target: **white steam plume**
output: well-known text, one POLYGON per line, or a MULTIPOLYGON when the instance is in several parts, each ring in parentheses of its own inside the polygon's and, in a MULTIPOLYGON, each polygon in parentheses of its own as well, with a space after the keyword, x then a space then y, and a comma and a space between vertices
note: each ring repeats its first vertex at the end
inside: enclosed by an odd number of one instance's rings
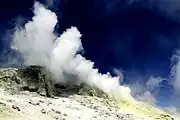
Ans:
POLYGON ((178 108, 179 111, 180 109, 180 103, 179 105, 180 97, 180 51, 177 51, 176 54, 174 54, 172 58, 172 62, 176 61, 175 62, 175 64, 173 64, 171 72, 171 78, 174 91, 172 98, 172 104, 177 108, 178 108))
POLYGON ((55 14, 49 10, 45 9, 44 6, 37 2, 36 2, 34 6, 34 16, 31 21, 26 24, 24 28, 18 29, 15 31, 12 44, 12 48, 17 50, 17 51, 21 52, 24 57, 26 66, 27 65, 33 64, 37 65, 41 65, 47 67, 55 76, 58 83, 63 83, 67 85, 76 84, 83 82, 97 87, 101 89, 110 95, 119 95, 118 97, 129 100, 134 100, 130 94, 131 90, 127 87, 121 86, 120 87, 119 82, 120 77, 112 77, 109 73, 105 74, 99 74, 98 69, 94 69, 94 63, 89 60, 87 60, 79 54, 76 53, 80 50, 82 50, 81 39, 80 40, 81 35, 76 27, 72 27, 68 29, 58 38, 54 33, 54 28, 57 22, 57 18, 55 14))
POLYGON ((173 76, 173 81, 174 79, 173 84, 174 89, 178 95, 179 93, 180 95, 180 58, 179 54, 180 56, 179 52, 179 50, 173 57, 172 59, 177 59, 177 61, 172 67, 171 76, 173 76))
POLYGON ((17 50, 21 52, 23 55, 26 63, 24 63, 28 65, 31 64, 42 65, 44 66, 48 64, 50 58, 51 50, 52 52, 53 43, 55 39, 55 35, 53 34, 54 28, 57 22, 56 15, 50 11, 45 9, 41 4, 37 3, 35 3, 34 8, 34 12, 35 16, 31 19, 34 21, 30 21, 26 24, 24 29, 17 29, 14 34, 12 46, 12 48, 17 50))

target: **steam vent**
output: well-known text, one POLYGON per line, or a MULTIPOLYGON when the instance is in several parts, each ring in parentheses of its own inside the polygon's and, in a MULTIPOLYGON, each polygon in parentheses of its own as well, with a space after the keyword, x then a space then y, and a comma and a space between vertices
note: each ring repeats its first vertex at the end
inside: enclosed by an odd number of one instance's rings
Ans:
POLYGON ((127 101, 123 100, 117 100, 109 96, 101 90, 97 88, 84 83, 77 85, 67 86, 59 84, 56 84, 52 74, 47 70, 44 67, 32 65, 21 69, 13 68, 1 68, 0 71, 0 91, 0 119, 3 120, 34 120, 32 119, 39 120, 43 119, 48 120, 67 120, 76 119, 83 120, 88 119, 97 120, 101 119, 104 120, 108 119, 117 120, 144 120, 144 118, 151 120, 155 119, 166 120, 176 120, 169 115, 159 111, 149 105, 146 105, 142 103, 133 104, 127 101), (132 112, 132 111, 128 112, 128 111, 124 109, 132 109, 132 107, 136 107, 136 111, 132 112), (139 113, 143 113, 144 111, 144 116, 139 113))

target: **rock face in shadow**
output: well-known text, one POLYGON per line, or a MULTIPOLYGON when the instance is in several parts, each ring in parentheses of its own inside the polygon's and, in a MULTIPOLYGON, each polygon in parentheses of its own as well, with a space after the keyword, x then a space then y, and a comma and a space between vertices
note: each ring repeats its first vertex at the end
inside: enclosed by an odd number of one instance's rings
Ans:
POLYGON ((55 85, 56 90, 57 94, 58 95, 60 96, 65 95, 69 95, 76 94, 85 96, 89 96, 103 98, 109 98, 107 94, 101 90, 95 87, 93 87, 85 83, 81 83, 80 85, 66 86, 59 85, 55 85))
POLYGON ((23 87, 22 86, 22 90, 26 90, 34 92, 38 92, 39 94, 44 96, 51 97, 55 94, 55 87, 54 89, 55 79, 54 81, 53 76, 46 68, 39 66, 28 66, 28 67, 21 69, 18 70, 18 74, 24 83, 25 83, 23 87))
POLYGON ((20 69, 12 68, 6 68, 0 69, 0 87, 5 89, 11 92, 15 93, 19 91, 24 91, 24 90, 32 92, 36 92, 41 95, 46 97, 61 96, 67 97, 70 95, 76 94, 81 95, 90 96, 94 96, 102 98, 108 98, 108 95, 101 90, 97 88, 90 86, 84 83, 82 83, 79 85, 72 85, 68 86, 57 84, 55 84, 55 80, 52 73, 50 72, 45 68, 40 66, 33 65, 22 68, 18 68, 20 69))
POLYGON ((39 94, 44 96, 51 97, 55 94, 55 90, 54 85, 55 82, 51 73, 45 68, 44 67, 31 65, 32 66, 26 66, 28 67, 18 69, 14 68, 4 68, 0 69, 0 87, 11 92, 15 93, 22 90, 27 90, 31 92, 35 92, 39 93, 39 94))

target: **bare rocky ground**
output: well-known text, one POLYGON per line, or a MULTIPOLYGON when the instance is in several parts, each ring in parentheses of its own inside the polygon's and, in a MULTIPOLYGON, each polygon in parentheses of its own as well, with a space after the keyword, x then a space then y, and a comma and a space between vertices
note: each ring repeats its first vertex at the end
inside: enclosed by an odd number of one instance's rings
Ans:
MULTIPOLYGON (((60 85, 55 85, 53 81, 52 77, 48 71, 41 67, 35 66, 31 66, 24 69, 18 69, 12 68, 0 69, 0 120, 154 120, 155 118, 148 117, 144 117, 126 112, 124 112, 122 108, 114 100, 110 98, 104 93, 100 90, 96 88, 93 88, 85 84, 81 84, 80 86, 74 86, 68 87, 60 85)), ((159 118, 155 119, 156 120, 174 120, 170 115, 164 115, 159 118)))

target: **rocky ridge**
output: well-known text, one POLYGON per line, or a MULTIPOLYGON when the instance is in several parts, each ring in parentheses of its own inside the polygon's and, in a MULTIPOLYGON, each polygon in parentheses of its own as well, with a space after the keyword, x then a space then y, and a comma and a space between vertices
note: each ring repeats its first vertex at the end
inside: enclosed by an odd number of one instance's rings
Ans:
MULTIPOLYGON (((37 66, 29 66, 21 69, 13 68, 8 68, 0 69, 0 120, 61 120, 120 120, 153 120, 153 118, 147 118, 139 116, 134 114, 128 113, 123 112, 122 108, 117 104, 118 102, 111 98, 105 93, 97 88, 88 85, 83 83, 79 86, 73 85, 75 86, 68 86, 58 85, 54 83, 53 77, 51 73, 43 67, 37 66)), ((162 113, 158 119, 163 120, 175 120, 171 116, 163 114, 162 113)))

